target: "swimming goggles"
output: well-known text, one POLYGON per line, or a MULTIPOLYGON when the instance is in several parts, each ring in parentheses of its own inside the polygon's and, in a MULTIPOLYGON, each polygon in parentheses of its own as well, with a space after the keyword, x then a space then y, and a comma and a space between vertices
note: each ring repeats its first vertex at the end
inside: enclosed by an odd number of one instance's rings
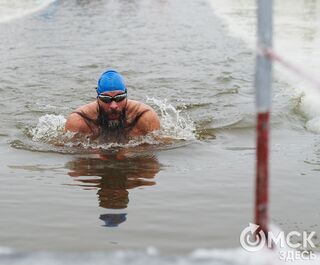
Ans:
POLYGON ((106 95, 98 95, 98 98, 105 103, 111 103, 113 101, 117 102, 117 103, 122 101, 127 97, 127 93, 122 93, 124 94, 119 94, 113 97, 106 95))

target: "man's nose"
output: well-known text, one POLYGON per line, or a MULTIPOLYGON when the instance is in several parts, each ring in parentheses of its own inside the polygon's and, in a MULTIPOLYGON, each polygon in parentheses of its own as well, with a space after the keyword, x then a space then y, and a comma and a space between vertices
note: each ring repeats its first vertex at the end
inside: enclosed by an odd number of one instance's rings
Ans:
POLYGON ((110 104, 110 108, 113 109, 117 109, 118 108, 118 104, 114 101, 113 100, 110 104))

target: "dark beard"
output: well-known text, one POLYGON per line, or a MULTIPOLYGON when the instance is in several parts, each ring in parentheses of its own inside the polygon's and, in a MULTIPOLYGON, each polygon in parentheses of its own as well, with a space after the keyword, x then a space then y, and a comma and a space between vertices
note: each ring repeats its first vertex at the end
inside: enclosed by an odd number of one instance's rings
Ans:
POLYGON ((100 128, 101 128, 101 135, 103 138, 107 138, 108 140, 112 140, 121 141, 126 138, 125 121, 126 123, 126 113, 125 109, 121 112, 120 117, 118 120, 110 120, 108 117, 108 113, 103 110, 103 108, 99 107, 99 111, 97 123, 98 123, 100 128))

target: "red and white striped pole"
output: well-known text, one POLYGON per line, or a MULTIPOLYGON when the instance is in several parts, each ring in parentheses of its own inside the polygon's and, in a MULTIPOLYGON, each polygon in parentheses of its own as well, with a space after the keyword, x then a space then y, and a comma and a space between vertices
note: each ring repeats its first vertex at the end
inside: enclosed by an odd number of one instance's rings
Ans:
POLYGON ((269 124, 271 105, 271 93, 272 71, 272 60, 267 56, 265 56, 264 50, 272 47, 272 13, 273 0, 257 0, 258 34, 257 48, 255 81, 256 93, 257 119, 257 124, 256 128, 257 136, 256 167, 256 191, 255 214, 255 222, 267 236, 269 228, 268 201, 268 190, 269 184, 268 180, 269 154, 269 124))

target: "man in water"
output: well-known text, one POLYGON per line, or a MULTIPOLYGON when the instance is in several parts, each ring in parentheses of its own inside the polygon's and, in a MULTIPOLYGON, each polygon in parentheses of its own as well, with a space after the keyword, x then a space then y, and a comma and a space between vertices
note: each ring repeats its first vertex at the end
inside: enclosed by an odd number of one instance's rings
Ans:
POLYGON ((68 117, 65 126, 65 130, 76 133, 75 136, 85 136, 91 139, 100 139, 104 141, 113 141, 122 142, 132 138, 145 135, 149 133, 160 129, 160 125, 159 118, 155 111, 149 106, 140 102, 133 100, 127 99, 127 88, 123 78, 117 71, 110 70, 103 73, 100 78, 96 89, 97 93, 97 100, 88 104, 81 106, 68 117))

